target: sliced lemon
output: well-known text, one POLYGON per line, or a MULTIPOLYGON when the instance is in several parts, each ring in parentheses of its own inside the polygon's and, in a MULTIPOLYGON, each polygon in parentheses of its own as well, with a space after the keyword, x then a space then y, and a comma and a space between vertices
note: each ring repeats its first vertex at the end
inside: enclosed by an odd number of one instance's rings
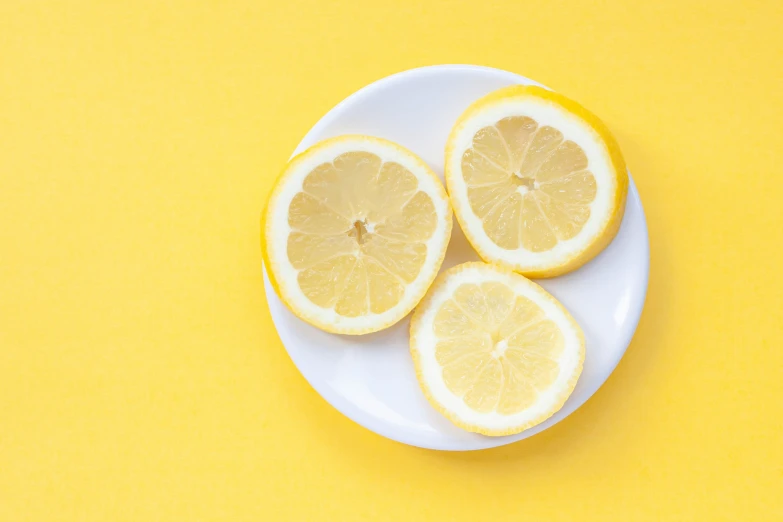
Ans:
POLYGON ((578 104, 556 93, 535 86, 514 86, 499 90, 478 100, 463 113, 452 130, 446 146, 445 177, 455 214, 469 241, 484 260, 502 265, 532 277, 550 277, 576 269, 592 258, 611 242, 622 220, 628 184, 626 167, 617 143, 601 121, 578 104))
POLYGON ((392 142, 367 136, 342 136, 321 142, 291 160, 279 178, 269 198, 262 233, 264 256, 270 279, 284 303, 300 318, 326 331, 347 334, 362 334, 377 331, 392 325, 408 314, 424 295, 440 268, 451 233, 452 213, 446 193, 439 179, 423 161, 411 152, 392 142))
POLYGON ((519 274, 498 266, 474 262, 456 266, 441 274, 426 297, 415 311, 412 319, 410 345, 418 380, 427 398, 436 409, 461 428, 487 435, 507 435, 520 432, 544 421, 560 409, 573 390, 582 369, 585 351, 583 334, 579 326, 558 301, 539 286, 519 274))

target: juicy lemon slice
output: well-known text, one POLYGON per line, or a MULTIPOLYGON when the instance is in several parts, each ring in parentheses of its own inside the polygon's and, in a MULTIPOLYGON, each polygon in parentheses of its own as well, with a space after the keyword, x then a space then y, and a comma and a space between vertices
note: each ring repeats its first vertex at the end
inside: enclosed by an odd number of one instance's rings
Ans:
POLYGON ((427 398, 436 409, 461 428, 487 435, 507 435, 520 432, 542 422, 559 410, 573 390, 582 369, 585 351, 583 334, 579 326, 558 301, 539 286, 515 272, 497 266, 474 262, 459 265, 443 273, 414 313, 411 324, 411 350, 419 382, 427 398))
POLYGON ((628 184, 628 177, 624 161, 615 140, 601 121, 576 103, 558 94, 534 86, 514 86, 499 90, 475 102, 459 119, 448 138, 445 165, 447 185, 457 219, 470 242, 484 260, 502 265, 532 277, 550 277, 576 269, 598 254, 614 237, 622 220, 628 184))
POLYGON ((326 331, 348 334, 362 334, 380 330, 395 323, 408 314, 424 295, 440 268, 451 233, 452 212, 443 186, 431 169, 413 153, 389 141, 366 136, 342 136, 321 142, 290 160, 269 197, 262 234, 264 257, 270 278, 280 297, 298 317, 326 331))

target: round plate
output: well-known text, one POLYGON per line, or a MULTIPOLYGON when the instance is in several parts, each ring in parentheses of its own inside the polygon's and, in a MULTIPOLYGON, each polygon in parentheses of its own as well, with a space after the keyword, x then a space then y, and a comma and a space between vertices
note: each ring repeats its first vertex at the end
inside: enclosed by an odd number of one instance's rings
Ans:
MULTIPOLYGON (((516 435, 500 437, 488 437, 463 431, 450 423, 429 405, 418 385, 409 351, 409 318, 382 332, 354 337, 326 333, 299 320, 288 310, 275 293, 265 272, 265 289, 272 317, 280 337, 292 360, 316 391, 343 414, 359 424, 385 437, 419 447, 444 450, 476 450, 504 445, 533 435, 563 419, 586 401, 610 375, 628 346, 642 311, 649 274, 649 249, 646 223, 638 193, 631 179, 625 213, 619 233, 611 244, 591 262, 571 274, 538 282, 562 302, 583 328, 586 336, 586 357, 582 374, 573 393, 561 410, 545 422, 516 435)), ((420 156, 442 177, 445 145, 449 131, 460 114, 476 99, 499 88, 514 84, 539 84, 516 74, 491 68, 459 65, 426 67, 399 73, 373 83, 345 99, 318 122, 296 148, 294 155, 326 138, 349 133, 373 135, 397 142, 420 156)), ((442 269, 478 258, 455 222, 451 240, 442 269)))

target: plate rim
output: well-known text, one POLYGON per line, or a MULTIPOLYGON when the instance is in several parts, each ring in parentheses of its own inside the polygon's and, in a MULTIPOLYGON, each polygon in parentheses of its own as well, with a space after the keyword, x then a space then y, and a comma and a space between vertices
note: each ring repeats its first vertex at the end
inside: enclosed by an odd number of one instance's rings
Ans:
MULTIPOLYGON (((268 298, 270 291, 277 296, 269 278, 266 265, 262 262, 265 295, 267 299, 267 306, 276 332, 287 354, 300 374, 315 392, 332 407, 358 425, 392 441, 424 449, 443 451, 479 451, 507 445, 533 436, 559 423, 584 405, 608 380, 625 354, 636 332, 646 300, 649 286, 650 262, 649 231, 642 201, 630 172, 628 169, 629 183, 628 197, 634 199, 640 211, 640 217, 644 235, 640 239, 644 247, 644 267, 642 279, 642 295, 628 311, 628 324, 632 324, 622 342, 624 346, 612 364, 604 379, 568 413, 549 425, 542 423, 517 434, 501 437, 487 437, 483 439, 486 444, 467 446, 447 445, 433 446, 388 433, 383 423, 378 423, 372 418, 365 417, 361 420, 343 408, 339 400, 327 388, 321 389, 309 378, 286 344, 287 332, 282 332, 278 326, 268 298)), ((290 156, 289 160, 318 141, 314 137, 338 117, 341 110, 378 89, 410 76, 441 72, 477 72, 503 75, 513 82, 539 86, 551 90, 549 87, 516 73, 492 67, 466 64, 441 64, 418 67, 397 72, 374 81, 353 92, 335 105, 315 123, 299 142, 290 156)))

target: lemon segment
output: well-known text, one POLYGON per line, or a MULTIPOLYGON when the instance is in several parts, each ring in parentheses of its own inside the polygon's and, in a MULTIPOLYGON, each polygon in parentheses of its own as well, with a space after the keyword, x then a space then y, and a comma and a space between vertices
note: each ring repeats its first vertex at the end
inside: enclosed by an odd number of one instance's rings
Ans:
POLYGON ((558 411, 573 390, 582 368, 584 357, 584 337, 581 329, 559 302, 540 287, 522 276, 504 268, 482 263, 465 263, 443 273, 436 281, 427 296, 415 311, 411 324, 411 350, 419 382, 424 393, 435 408, 461 428, 487 435, 506 435, 520 432, 545 420, 558 411))
POLYGON ((623 214, 628 182, 626 167, 615 140, 600 120, 577 104, 560 95, 538 87, 514 86, 497 91, 475 102, 460 118, 449 136, 446 149, 446 180, 455 214, 468 239, 483 259, 534 277, 552 277, 578 268, 607 246, 618 230, 623 214))
POLYGON ((451 232, 451 209, 443 186, 428 166, 411 152, 389 141, 365 136, 343 136, 321 142, 290 161, 275 185, 265 211, 262 243, 268 272, 281 299, 300 318, 327 331, 348 334, 363 334, 386 328, 405 316, 421 299, 440 267, 451 232))

